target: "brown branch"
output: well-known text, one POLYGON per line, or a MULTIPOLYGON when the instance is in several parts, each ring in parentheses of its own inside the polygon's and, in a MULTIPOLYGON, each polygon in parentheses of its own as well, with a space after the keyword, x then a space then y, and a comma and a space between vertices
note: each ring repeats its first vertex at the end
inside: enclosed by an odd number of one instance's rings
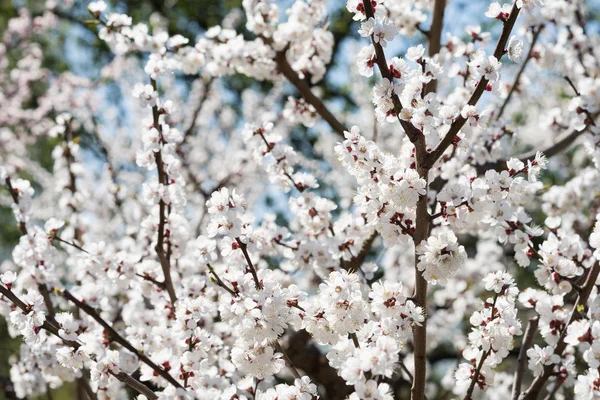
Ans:
POLYGON ((534 28, 533 32, 533 36, 530 48, 528 53, 525 59, 519 69, 516 75, 513 83, 496 117, 496 120, 499 120, 503 114, 505 109, 509 103, 513 94, 516 90, 519 85, 520 79, 528 63, 533 57, 534 52, 534 48, 536 44, 542 30, 544 26, 540 25, 537 29, 534 28))
MULTIPOLYGON (((177 300, 176 294, 171 277, 171 271, 170 254, 166 254, 164 249, 166 217, 166 205, 162 198, 159 202, 159 217, 158 236, 157 243, 155 247, 155 251, 159 260, 164 277, 164 283, 172 305, 174 306, 177 300)), ((169 178, 164 169, 161 150, 154 153, 157 167, 158 177, 159 184, 169 185, 169 178)), ((152 107, 153 121, 154 128, 158 130, 161 143, 165 141, 162 136, 162 130, 159 119, 160 114, 157 105, 152 107)), ((157 91, 157 85, 155 80, 151 78, 151 84, 154 90, 157 91)))
MULTIPOLYGON (((427 194, 419 197, 417 205, 414 237, 415 251, 415 266, 414 264, 415 278, 414 301, 417 306, 422 307, 425 315, 425 319, 421 325, 414 324, 413 329, 414 363, 414 375, 413 384, 411 390, 411 400, 423 400, 425 397, 425 392, 427 369, 427 350, 426 346, 427 332, 427 296, 428 286, 427 282, 417 267, 419 258, 416 251, 421 242, 428 238, 430 226, 430 216, 428 211, 427 194)), ((419 173, 426 179, 427 171, 423 171, 419 173)))
MULTIPOLYGON (((428 155, 425 161, 425 167, 431 168, 453 142, 455 137, 465 124, 467 119, 460 115, 451 125, 449 130, 437 147, 428 155)), ((510 34, 519 14, 520 10, 517 6, 517 2, 515 0, 510 15, 504 25, 493 55, 499 61, 505 52, 505 47, 508 41, 510 34)), ((468 102, 468 105, 475 106, 480 99, 487 86, 488 80, 482 75, 477 85, 468 102)))
POLYGON ((77 307, 86 313, 102 326, 109 334, 112 339, 113 340, 134 354, 143 362, 151 368, 158 374, 174 386, 178 388, 182 388, 182 385, 176 380, 164 369, 157 365, 122 336, 107 322, 89 305, 73 296, 66 288, 62 293, 63 297, 72 302, 77 307))
MULTIPOLYGON (((31 311, 31 307, 25 303, 9 289, 1 285, 0 286, 0 294, 5 297, 9 299, 14 305, 22 310, 26 315, 31 311)), ((59 330, 55 321, 48 319, 42 324, 41 328, 46 330, 51 333, 59 337, 61 336, 58 333, 59 330)), ((71 346, 74 344, 78 346, 77 342, 64 341, 71 346)))
MULTIPOLYGON (((432 57, 440 52, 441 46, 441 38, 443 27, 444 13, 446 6, 446 0, 435 0, 432 16, 432 23, 427 36, 429 42, 428 49, 428 55, 432 57)), ((433 79, 427 84, 425 93, 435 92, 437 89, 437 79, 433 79)))
POLYGON ((492 349, 490 348, 489 350, 483 353, 481 358, 477 366, 471 381, 470 385, 464 398, 464 400, 470 400, 472 397, 473 392, 482 368, 484 363, 487 358, 491 353, 492 349))
POLYGON ((344 400, 352 393, 353 387, 346 384, 344 380, 338 375, 336 370, 330 366, 327 358, 311 340, 311 336, 304 329, 288 336, 285 344, 287 353, 290 360, 296 367, 301 369, 310 377, 313 382, 317 382, 325 388, 327 399, 334 400, 344 400))
POLYGON ((365 240, 359 253, 354 257, 349 260, 341 260, 341 267, 351 273, 357 271, 361 267, 365 260, 374 242, 378 235, 376 231, 375 231, 365 240))
MULTIPOLYGON (((48 288, 44 283, 37 282, 37 287, 44 300, 45 305, 49 314, 50 319, 54 322, 54 316, 56 312, 52 301, 50 295, 48 288)), ((18 195, 12 185, 10 177, 6 177, 5 182, 10 192, 12 198, 15 204, 19 207, 19 200, 18 195)), ((28 235, 27 227, 25 222, 22 220, 19 224, 19 229, 23 235, 28 235)), ((36 260, 36 269, 39 265, 36 260)))
POLYGON ((262 289, 262 285, 260 282, 259 278, 258 278, 256 270, 252 262, 247 250, 247 245, 241 241, 239 237, 235 237, 236 241, 240 248, 244 256, 247 263, 247 265, 252 275, 255 282, 256 287, 258 290, 262 289))
MULTIPOLYGON (((59 329, 51 323, 45 321, 41 327, 43 329, 62 340, 64 344, 75 349, 77 349, 82 346, 77 342, 64 339, 59 334, 59 329)), ((0 294, 8 298, 16 306, 26 313, 30 312, 29 306, 28 306, 13 293, 2 285, 0 285, 0 294)), ((153 395, 153 392, 143 384, 132 377, 128 375, 131 378, 121 382, 123 382, 141 394, 152 393, 153 395)), ((94 400, 95 394, 94 397, 89 396, 94 400)), ((89 389, 85 388, 86 392, 89 389)), ((127 375, 123 372, 121 373, 127 375)))
MULTIPOLYGON (((600 272, 600 263, 596 262, 590 269, 585 283, 573 308, 567 324, 561 334, 553 353, 562 357, 564 351, 567 346, 565 339, 568 328, 572 323, 583 317, 581 310, 586 308, 588 300, 600 272)), ((541 390, 548 380, 553 374, 554 365, 546 365, 541 376, 536 377, 527 390, 520 395, 519 400, 535 400, 540 395, 541 390)))
MULTIPOLYGON (((398 95, 396 93, 392 93, 392 99, 394 107, 394 111, 402 127, 412 143, 415 143, 424 136, 409 122, 399 118, 401 111, 403 107, 398 95)), ((384 51, 381 43, 375 41, 372 34, 371 36, 371 40, 376 52, 376 61, 382 77, 387 79, 391 82, 393 82, 394 78, 389 69, 384 51)), ((363 0, 362 4, 364 5, 365 13, 367 19, 374 18, 374 11, 372 7, 371 0, 363 0)))
POLYGON ((152 400, 158 399, 158 396, 149 388, 129 375, 122 371, 116 374, 111 371, 110 370, 110 374, 114 376, 115 378, 129 386, 136 391, 152 400))
MULTIPOLYGON (((491 345, 489 351, 484 351, 480 360, 472 377, 470 385, 464 398, 464 400, 470 400, 472 396, 475 386, 478 382, 479 376, 482 368, 487 357, 491 354, 492 350, 491 345)), ((495 293, 493 303, 491 307, 491 317, 489 322, 493 321, 496 316, 495 310, 498 297, 499 297, 499 293, 495 293)))
POLYGON ((77 384, 78 390, 81 388, 89 400, 96 400, 97 398, 96 394, 93 391, 88 381, 85 377, 82 377, 77 379, 77 384))
POLYGON ((539 320, 538 316, 529 319, 517 360, 517 368, 514 373, 513 384, 511 399, 514 400, 518 400, 527 363, 527 357, 526 352, 532 345, 534 336, 538 326, 539 320))
POLYGON ((346 129, 338 119, 332 114, 324 103, 313 93, 311 88, 306 81, 300 78, 289 63, 286 56, 286 51, 284 50, 276 53, 275 61, 279 70, 289 82, 295 86, 305 100, 314 107, 316 111, 330 126, 336 133, 343 137, 346 129))
MULTIPOLYGON (((587 124, 585 128, 579 131, 574 129, 569 133, 555 143, 542 150, 533 150, 515 157, 525 163, 536 156, 537 152, 541 151, 548 159, 562 152, 567 149, 582 135, 587 132, 591 124, 587 124)), ((488 170, 493 169, 498 171, 501 170, 506 169, 506 162, 509 160, 501 160, 497 161, 476 166, 478 175, 482 175, 488 170)), ((600 113, 596 113, 593 117, 596 118, 600 113)))
POLYGON ((287 366, 290 370, 295 379, 301 379, 302 377, 296 368, 286 352, 281 345, 278 340, 273 340, 272 342, 274 347, 276 351, 282 354, 286 363, 287 366))

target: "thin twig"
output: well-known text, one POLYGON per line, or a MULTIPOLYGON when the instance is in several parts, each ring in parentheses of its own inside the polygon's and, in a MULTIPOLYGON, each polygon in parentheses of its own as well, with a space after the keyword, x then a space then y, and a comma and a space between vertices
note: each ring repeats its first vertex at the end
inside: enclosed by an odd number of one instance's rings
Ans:
POLYGON ((534 48, 536 44, 544 25, 540 25, 538 28, 533 30, 533 36, 529 51, 525 59, 519 69, 516 75, 513 83, 501 107, 496 116, 496 120, 499 120, 503 114, 504 111, 511 99, 513 94, 516 90, 519 85, 520 79, 526 67, 529 62, 533 57, 534 52, 534 48))
POLYGON ((295 379, 301 379, 302 377, 294 365, 281 345, 278 340, 273 340, 273 346, 277 352, 278 352, 282 354, 287 365, 295 379))
MULTIPOLYGON (((441 38, 443 27, 444 13, 446 6, 446 0, 435 0, 432 15, 432 23, 427 35, 429 43, 428 48, 428 53, 429 57, 433 57, 434 55, 438 54, 441 48, 441 38)), ((425 94, 437 91, 437 79, 433 79, 427 84, 425 94)))
POLYGON ((119 344, 134 354, 143 362, 151 368, 158 374, 174 386, 178 388, 182 388, 182 385, 165 370, 157 365, 144 354, 133 346, 130 342, 122 336, 107 322, 88 304, 79 300, 66 289, 62 293, 63 297, 70 301, 100 324, 109 334, 112 339, 119 344))
POLYGON ((539 321, 539 317, 529 318, 528 323, 522 342, 517 361, 517 368, 514 374, 511 400, 518 400, 524 375, 526 370, 527 360, 526 352, 532 345, 534 336, 538 326, 539 321))
MULTIPOLYGON (((572 310, 571 314, 568 321, 559 338, 553 353, 562 357, 563 353, 567 346, 565 339, 568 328, 572 323, 582 318, 581 310, 587 306, 587 302, 600 272, 600 263, 596 262, 590 269, 585 283, 572 310)), ((535 400, 539 395, 543 387, 553 373, 554 365, 546 365, 541 376, 536 377, 527 390, 520 395, 519 400, 535 400)))
POLYGON ((145 395, 147 397, 152 400, 158 399, 158 396, 150 389, 146 386, 140 382, 136 380, 129 375, 123 372, 120 372, 116 374, 111 371, 108 372, 120 381, 124 383, 132 388, 141 394, 145 395))
MULTIPOLYGON (((77 349, 82 346, 77 342, 64 339, 60 336, 58 328, 51 323, 45 321, 40 328, 41 328, 61 339, 64 344, 75 349, 77 349)), ((152 391, 140 382, 129 376, 130 379, 125 379, 123 382, 141 394, 144 394, 150 398, 155 399, 157 398, 152 391)), ((18 307, 26 313, 30 312, 29 307, 13 293, 2 285, 0 285, 0 294, 8 298, 14 305, 18 307)), ((95 394, 94 397, 89 396, 94 400, 95 394)))
MULTIPOLYGON (((438 145, 427 157, 425 161, 425 167, 429 167, 433 166, 446 150, 453 142, 455 137, 467 121, 463 116, 459 116, 451 125, 449 130, 438 145)), ((493 55, 499 61, 505 52, 505 48, 520 11, 520 9, 517 5, 517 1, 515 1, 512 8, 510 15, 504 25, 493 55)), ((486 88, 488 80, 482 75, 467 104, 472 106, 476 105, 486 88)))
MULTIPOLYGON (((159 260, 164 277, 164 283, 172 305, 175 306, 177 298, 171 276, 171 271, 170 254, 165 254, 164 245, 165 239, 166 211, 167 207, 162 197, 159 202, 159 216, 158 237, 155 249, 157 256, 159 260)), ((154 153, 157 168, 159 185, 169 185, 169 178, 164 169, 161 150, 154 153)), ((160 142, 164 142, 162 135, 162 129, 159 118, 160 114, 157 104, 152 107, 153 121, 153 127, 159 131, 160 142)), ((157 91, 157 85, 155 80, 151 78, 151 84, 154 90, 157 91)))

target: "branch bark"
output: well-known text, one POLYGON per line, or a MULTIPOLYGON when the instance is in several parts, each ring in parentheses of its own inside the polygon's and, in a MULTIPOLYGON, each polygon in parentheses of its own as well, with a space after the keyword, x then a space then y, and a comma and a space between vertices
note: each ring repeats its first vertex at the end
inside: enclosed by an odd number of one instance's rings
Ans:
MULTIPOLYGON (((428 54, 431 57, 439 53, 441 46, 441 38, 443 27, 444 14, 446 6, 446 0, 435 0, 432 16, 432 22, 431 27, 427 36, 429 41, 428 54)), ((431 80, 426 87, 426 93, 435 92, 437 89, 437 80, 431 80)))
POLYGON ((344 137, 344 131, 347 130, 339 120, 334 116, 323 102, 313 93, 311 88, 306 81, 302 80, 293 69, 287 60, 285 50, 277 52, 275 60, 279 70, 289 82, 295 86, 305 100, 314 107, 316 111, 330 126, 336 133, 343 137, 344 137))
MULTIPOLYGON (((139 393, 148 396, 148 393, 155 397, 148 397, 151 398, 156 399, 157 397, 152 390, 134 378, 128 375, 129 378, 121 381, 123 382, 139 393)), ((58 328, 52 323, 45 321, 40 328, 41 328, 61 339, 64 344, 77 350, 81 345, 77 342, 66 340, 60 336, 58 328)), ((25 312, 29 312, 28 306, 13 293, 2 285, 0 285, 0 294, 9 299, 16 306, 25 312)), ((127 375, 124 371, 120 373, 127 375)))
MULTIPOLYGON (((588 276, 584 285, 573 308, 567 324, 560 336, 554 351, 554 353, 562 357, 564 351, 567 346, 565 339, 568 328, 573 322, 582 318, 582 314, 580 310, 586 308, 588 300, 600 272, 600 263, 596 262, 589 271, 588 276)), ((543 373, 534 380, 526 391, 521 394, 518 400, 535 400, 539 395, 543 387, 553 373, 554 365, 549 365, 544 367, 543 373)))
MULTIPOLYGON (((157 243, 155 249, 157 256, 159 260, 164 277, 164 283, 172 305, 174 308, 177 298, 171 276, 171 269, 170 256, 169 252, 165 253, 164 247, 165 235, 166 216, 167 206, 162 198, 159 202, 159 222, 157 243)), ((165 185, 169 185, 169 178, 165 172, 160 149, 155 153, 155 161, 157 166, 158 178, 159 184, 165 185)), ((153 121, 154 128, 158 130, 161 143, 164 143, 159 117, 160 115, 157 104, 152 107, 153 121)), ((154 90, 157 91, 157 85, 155 80, 151 78, 151 84, 154 90)))
MULTIPOLYGON (((413 144, 417 142, 422 135, 417 128, 414 127, 410 122, 400 119, 399 116, 403 107, 401 101, 396 93, 392 93, 392 99, 394 107, 394 111, 398 117, 398 119, 407 136, 413 144)), ((387 79, 391 82, 393 82, 394 78, 390 72, 382 45, 374 40, 373 35, 371 35, 371 40, 376 52, 376 61, 382 77, 387 79)), ((370 0, 363 0, 365 12, 367 18, 374 18, 374 13, 371 2, 370 0)))
POLYGON ((62 293, 63 297, 64 297, 95 320, 97 322, 107 331, 112 339, 138 357, 143 362, 155 371, 160 376, 177 388, 183 388, 183 386, 164 369, 157 365, 122 336, 89 305, 84 302, 79 300, 66 289, 62 293))
POLYGON ((496 117, 496 120, 499 120, 503 114, 507 106, 511 99, 513 94, 516 90, 519 84, 520 79, 528 63, 533 57, 534 51, 533 51, 541 32, 544 26, 540 25, 536 30, 534 27, 532 42, 528 53, 525 59, 519 69, 515 77, 515 79, 496 117))
POLYGON ((534 336, 538 326, 539 321, 539 317, 529 318, 528 323, 523 339, 522 345, 519 352, 517 363, 517 368, 514 373, 512 394, 511 397, 512 400, 518 400, 522 384, 523 377, 526 370, 527 362, 527 357, 526 352, 532 345, 534 336))
MULTIPOLYGON (((437 147, 429 154, 425 163, 427 167, 431 168, 453 142, 455 137, 468 120, 460 115, 452 124, 449 130, 437 147)), ((505 47, 508 41, 510 34, 519 14, 520 10, 517 6, 517 2, 515 0, 509 17, 505 23, 493 54, 496 59, 500 60, 505 52, 505 47)), ((486 88, 488 81, 484 76, 482 76, 470 98, 467 104, 472 106, 476 105, 486 88)))

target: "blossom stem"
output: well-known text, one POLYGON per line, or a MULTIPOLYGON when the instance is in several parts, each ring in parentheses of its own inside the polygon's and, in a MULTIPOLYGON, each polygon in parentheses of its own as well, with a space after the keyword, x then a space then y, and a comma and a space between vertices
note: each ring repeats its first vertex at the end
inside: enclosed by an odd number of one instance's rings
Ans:
MULTIPOLYGON (((446 6, 446 0, 435 0, 432 15, 432 23, 427 35, 429 44, 428 47, 428 55, 432 57, 440 52, 441 46, 441 38, 443 27, 444 14, 446 6)), ((427 84, 425 94, 437 91, 437 80, 433 79, 427 84)))
MULTIPOLYGON (((554 350, 554 354, 561 356, 568 345, 565 341, 568 328, 572 323, 582 318, 582 314, 580 308, 585 308, 590 295, 600 272, 600 263, 596 262, 590 269, 585 283, 573 308, 567 323, 560 336, 554 350)), ((519 400, 535 400, 539 395, 541 390, 553 373, 554 365, 545 365, 543 372, 540 376, 536 377, 527 390, 520 395, 519 400)))
MULTIPOLYGON (((441 157, 446 150, 453 142, 455 137, 467 121, 467 119, 461 115, 452 124, 449 130, 438 145, 428 156, 425 163, 427 167, 433 166, 437 160, 441 157)), ((515 1, 512 8, 510 15, 504 25, 493 55, 497 60, 501 59, 505 51, 505 47, 509 39, 510 34, 519 14, 520 9, 517 5, 517 1, 515 1)), ((482 75, 477 85, 468 102, 468 105, 475 106, 480 99, 487 86, 488 80, 482 75)))
POLYGON ((539 317, 529 318, 519 353, 517 363, 517 368, 515 371, 513 379, 513 385, 511 399, 514 400, 518 400, 522 384, 523 377, 526 370, 527 360, 526 352, 532 345, 534 336, 538 326, 539 321, 539 317))
POLYGON ((143 362, 151 368, 158 374, 174 386, 178 388, 183 388, 183 386, 164 369, 157 365, 122 336, 91 307, 91 306, 84 302, 79 300, 66 289, 62 293, 63 296, 77 307, 94 319, 98 323, 107 331, 112 339, 119 344, 134 354, 143 362))
MULTIPOLYGON (((144 394, 150 398, 155 399, 158 397, 152 391, 143 384, 127 374, 121 371, 121 377, 125 379, 124 375, 127 375, 129 378, 125 380, 118 379, 126 384, 139 393, 144 394), (149 396, 150 392, 152 396, 149 396)), ((75 349, 77 349, 82 346, 77 342, 64 339, 60 336, 58 328, 48 321, 44 321, 40 328, 41 328, 62 340, 64 344, 75 349)), ((25 312, 29 310, 27 305, 13 293, 2 285, 0 285, 0 294, 9 299, 16 306, 25 312)), ((93 400, 96 396, 90 396, 93 400)))
POLYGON ((543 29, 545 25, 540 25, 537 29, 533 28, 533 35, 531 45, 528 53, 525 59, 519 69, 516 75, 513 83, 496 117, 497 122, 501 118, 505 109, 509 103, 511 99, 513 94, 516 90, 518 88, 521 77, 526 67, 529 62, 533 57, 534 52, 534 48, 543 29))
MULTIPOLYGON (((48 288, 45 284, 38 282, 37 287, 44 300, 44 303, 46 307, 50 317, 53 321, 55 313, 55 308, 51 299, 50 294, 48 288)), ((5 182, 8 188, 15 205, 19 206, 19 199, 17 193, 13 187, 10 177, 6 177, 5 182)), ((27 225, 24 221, 20 221, 19 225, 19 229, 23 235, 28 235, 27 225)), ((39 264, 35 266, 39 268, 39 264)))
MULTIPOLYGON (((164 283, 172 305, 175 306, 177 299, 171 276, 170 250, 165 253, 164 246, 165 239, 166 211, 166 204, 162 198, 159 202, 159 216, 158 237, 155 249, 157 256, 159 260, 164 277, 164 283)), ((157 167, 158 177, 159 184, 165 185, 169 185, 169 178, 164 169, 161 150, 154 153, 157 167)), ((158 130, 161 143, 163 142, 162 129, 160 125, 158 105, 152 106, 153 122, 154 128, 158 130)), ((155 80, 151 78, 151 84, 154 90, 157 91, 157 84, 155 80)))
POLYGON ((236 237, 236 241, 238 244, 244 256, 251 273, 255 282, 256 287, 258 290, 262 289, 262 285, 260 282, 259 278, 258 278, 256 270, 252 262, 247 250, 247 245, 241 241, 239 237, 236 237))

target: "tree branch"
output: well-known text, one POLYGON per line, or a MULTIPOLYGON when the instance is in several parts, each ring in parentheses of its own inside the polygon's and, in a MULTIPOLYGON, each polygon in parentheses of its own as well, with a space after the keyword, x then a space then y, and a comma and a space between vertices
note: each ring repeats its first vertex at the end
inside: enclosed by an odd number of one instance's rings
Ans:
MULTIPOLYGON (((427 36, 429 42, 428 51, 428 55, 432 57, 440 52, 441 46, 441 38, 443 27, 444 13, 446 6, 446 0, 435 0, 432 16, 432 23, 427 36)), ((433 79, 427 84, 425 93, 435 92, 437 89, 437 79, 433 79)))
MULTIPOLYGON (((172 305, 174 308, 177 299, 171 276, 171 271, 170 254, 165 253, 164 246, 165 239, 166 211, 166 204, 162 198, 159 202, 159 221, 157 242, 155 249, 157 256, 159 260, 164 277, 164 283, 172 305)), ((159 184, 165 185, 169 185, 169 178, 165 172, 160 149, 154 153, 157 167, 158 177, 159 184)), ((157 104, 152 107, 153 123, 154 128, 158 130, 161 144, 163 143, 162 130, 159 118, 160 115, 157 104)), ((157 91, 157 85, 155 80, 151 78, 151 84, 154 90, 157 91)))
MULTIPOLYGON (((548 159, 562 152, 567 149, 582 135, 589 129, 589 125, 586 125, 586 127, 580 131, 574 129, 557 142, 542 150, 535 150, 515 156, 520 160, 524 162, 535 157, 537 152, 541 151, 548 159)), ((488 170, 493 169, 498 171, 506 168, 506 162, 509 160, 500 160, 498 161, 484 164, 476 166, 478 175, 482 175, 488 170)), ((600 113, 596 113, 593 118, 597 117, 600 113)))
MULTIPOLYGON (((401 101, 396 93, 392 93, 392 99, 394 107, 394 111, 402 127, 412 143, 416 143, 422 135, 410 122, 400 119, 399 116, 403 107, 401 101)), ((393 82, 394 78, 390 72, 382 45, 374 40, 373 35, 371 35, 371 40, 376 52, 376 61, 382 77, 387 79, 391 82, 393 82)), ((365 12, 367 18, 374 18, 374 12, 372 7, 371 0, 363 0, 365 12)))
POLYGON ((377 233, 375 230, 365 241, 359 253, 354 257, 349 260, 345 260, 341 259, 341 268, 345 269, 350 273, 356 272, 362 265, 371 248, 374 241, 377 237, 377 233))
MULTIPOLYGON (((596 262, 590 269, 585 283, 573 308, 567 324, 561 334, 555 348, 554 353, 562 357, 564 351, 567 346, 565 339, 568 328, 572 323, 582 318, 582 312, 579 310, 586 308, 588 300, 600 272, 600 263, 596 262)), ((519 400, 535 400, 539 395, 544 385, 553 373, 554 365, 547 365, 544 368, 543 374, 534 379, 534 380, 526 391, 521 394, 519 400)))
MULTIPOLYGON (((449 130, 437 147, 428 155, 425 161, 425 166, 431 168, 442 155, 445 151, 453 142, 455 137, 468 120, 461 115, 452 123, 449 130)), ((505 52, 505 47, 508 41, 510 34, 519 14, 520 10, 517 6, 517 2, 515 0, 510 15, 504 25, 493 55, 499 61, 505 52)), ((470 98, 467 104, 472 106, 476 105, 486 88, 488 81, 484 76, 482 76, 470 98)))
POLYGON ((534 52, 534 48, 536 44, 544 25, 540 25, 537 29, 534 28, 533 32, 533 36, 530 48, 528 53, 525 59, 519 69, 515 77, 515 79, 496 117, 497 122, 501 117, 505 109, 509 103, 513 94, 517 88, 519 84, 520 79, 528 63, 533 57, 534 52))
POLYGON ((314 107, 316 111, 330 126, 336 133, 343 137, 344 137, 344 131, 347 130, 337 118, 332 114, 324 103, 313 93, 311 88, 306 81, 302 80, 293 69, 287 60, 285 50, 277 52, 275 60, 279 70, 289 82, 295 86, 305 100, 314 107))
POLYGON ((538 326, 539 320, 538 316, 529 319, 517 360, 517 368, 514 373, 513 384, 511 399, 514 400, 518 400, 527 363, 527 357, 526 352, 532 345, 534 336, 538 326))
MULTIPOLYGON (((120 380, 141 394, 149 395, 146 393, 151 393, 153 397, 148 397, 155 399, 158 397, 152 391, 143 384, 132 377, 123 372, 120 373, 126 375, 130 378, 126 379, 122 376, 124 380, 118 379, 120 380)), ((77 342, 66 340, 60 336, 58 328, 47 321, 42 324, 41 328, 61 339, 64 344, 75 349, 77 349, 82 346, 77 342)), ((27 305, 8 289, 1 285, 0 286, 0 294, 8 298, 14 305, 18 307, 26 313, 30 311, 27 305)))
POLYGON ((122 371, 116 374, 111 371, 110 370, 110 374, 136 391, 152 400, 158 399, 158 396, 149 388, 129 375, 122 371))
POLYGON ((158 374, 174 386, 178 388, 183 388, 181 384, 176 380, 164 369, 158 366, 157 365, 122 336, 107 322, 89 305, 84 302, 79 300, 72 295, 66 288, 62 293, 63 297, 70 301, 100 324, 109 334, 113 340, 134 354, 143 362, 151 368, 158 374))

